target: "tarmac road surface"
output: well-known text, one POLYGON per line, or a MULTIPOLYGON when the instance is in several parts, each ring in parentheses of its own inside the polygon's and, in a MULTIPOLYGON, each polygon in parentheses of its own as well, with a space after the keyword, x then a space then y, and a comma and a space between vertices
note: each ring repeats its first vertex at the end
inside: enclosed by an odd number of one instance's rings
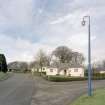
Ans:
POLYGON ((3 81, 0 81, 0 105, 30 105, 32 97, 34 90, 34 82, 32 78, 32 77, 29 76, 29 74, 15 74, 7 80, 3 81))
MULTIPOLYGON (((50 82, 38 77, 35 77, 35 85, 34 83, 35 87, 35 91, 32 99, 31 105, 70 105, 70 103, 71 103, 81 95, 85 93, 87 93, 87 81, 83 81, 67 82, 50 82)), ((93 85, 94 89, 101 88, 105 88, 105 80, 99 80, 97 81, 93 81, 93 85)))

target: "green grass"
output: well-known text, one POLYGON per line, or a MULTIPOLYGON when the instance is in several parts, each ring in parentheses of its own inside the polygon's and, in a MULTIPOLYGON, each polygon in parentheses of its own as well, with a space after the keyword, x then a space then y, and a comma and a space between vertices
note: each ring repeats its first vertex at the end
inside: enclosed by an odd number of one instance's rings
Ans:
POLYGON ((11 76, 9 75, 11 74, 7 73, 0 72, 0 81, 3 80, 7 79, 11 76))
POLYGON ((85 95, 76 100, 74 103, 70 104, 71 105, 105 105, 105 89, 101 89, 103 90, 99 90, 95 91, 93 96, 89 97, 85 95))

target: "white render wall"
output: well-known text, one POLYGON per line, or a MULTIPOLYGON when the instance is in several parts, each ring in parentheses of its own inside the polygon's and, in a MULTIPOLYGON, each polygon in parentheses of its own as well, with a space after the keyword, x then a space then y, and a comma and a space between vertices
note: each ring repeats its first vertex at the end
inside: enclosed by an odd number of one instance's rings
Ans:
POLYGON ((64 70, 61 70, 59 73, 59 75, 64 75, 64 70))
MULTIPOLYGON (((62 70, 59 72, 59 76, 60 75, 64 76, 62 75, 66 76, 78 77, 84 77, 84 69, 82 68, 70 68, 66 70, 66 75, 65 74, 64 70, 62 70), (75 69, 78 69, 77 73, 76 71, 75 73, 75 69)), ((46 75, 57 75, 58 73, 58 69, 56 68, 47 68, 46 73, 46 75), (50 69, 53 69, 53 72, 50 71, 50 69)))
POLYGON ((64 72, 64 70, 61 70, 59 73, 59 75, 65 75, 64 72))
MULTIPOLYGON (((79 77, 84 77, 84 69, 82 68, 70 68, 66 70, 66 76, 79 77), (76 71, 75 73, 75 69, 78 69, 77 73, 76 71)), ((58 73, 61 75, 65 75, 64 70, 62 70, 58 73)))
POLYGON ((69 76, 70 76, 70 70, 68 69, 67 70, 66 68, 66 75, 64 71, 65 71, 65 70, 61 70, 59 73, 60 75, 69 76))
POLYGON ((71 68, 69 69, 70 71, 70 75, 74 77, 84 77, 84 69, 82 68, 71 68), (78 69, 78 72, 75 72, 75 69, 78 69))
MULTIPOLYGON (((70 68, 65 71, 67 71, 66 74, 67 75, 65 75, 64 70, 61 70, 59 73, 61 75, 76 77, 84 77, 84 69, 82 68, 70 68), (77 73, 76 71, 75 73, 75 69, 78 69, 77 73)), ((57 75, 58 74, 58 69, 56 68, 50 68, 44 67, 42 68, 42 72, 46 72, 46 75, 57 75), (50 69, 53 69, 53 72, 50 71, 50 69), (44 71, 43 69, 44 68, 44 71)), ((32 72, 33 70, 34 72, 38 70, 36 68, 32 68, 32 72)), ((41 72, 41 69, 39 69, 39 72, 41 72)), ((99 72, 101 73, 105 73, 105 72, 99 72)))
POLYGON ((51 68, 47 68, 46 73, 46 75, 54 75, 52 76, 57 75, 58 71, 58 69, 56 68, 51 68), (51 73, 51 69, 54 71, 52 72, 51 73))

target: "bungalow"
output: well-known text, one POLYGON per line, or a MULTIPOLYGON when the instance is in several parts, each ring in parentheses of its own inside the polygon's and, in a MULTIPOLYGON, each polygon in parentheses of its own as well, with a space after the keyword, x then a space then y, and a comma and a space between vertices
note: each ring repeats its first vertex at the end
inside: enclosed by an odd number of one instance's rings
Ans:
POLYGON ((57 65, 58 66, 53 65, 49 66, 46 70, 46 75, 54 75, 52 76, 57 75, 67 76, 78 77, 84 77, 84 70, 83 66, 79 65, 72 65, 65 63, 67 64, 62 64, 64 63, 57 65))
POLYGON ((103 67, 97 67, 99 68, 95 68, 93 72, 96 73, 104 74, 105 72, 105 68, 103 67))

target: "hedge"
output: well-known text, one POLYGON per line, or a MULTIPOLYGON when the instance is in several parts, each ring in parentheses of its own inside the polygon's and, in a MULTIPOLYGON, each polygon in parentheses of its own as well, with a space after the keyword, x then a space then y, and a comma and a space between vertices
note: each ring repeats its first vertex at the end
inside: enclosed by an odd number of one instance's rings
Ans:
MULTIPOLYGON (((105 77, 105 73, 100 74, 102 73, 92 73, 93 78, 94 76, 97 77, 105 77)), ((85 76, 88 76, 88 73, 85 73, 85 76)))
MULTIPOLYGON (((43 78, 49 81, 58 82, 63 82, 76 81, 84 81, 88 79, 88 77, 71 77, 57 76, 47 76, 43 75, 43 78)), ((94 76, 93 78, 92 76, 92 80, 104 80, 105 79, 105 75, 104 77, 98 77, 94 76)))
POLYGON ((105 75, 104 77, 95 77, 95 76, 91 78, 94 80, 104 80, 105 79, 105 75))
POLYGON ((82 81, 87 80, 87 77, 70 77, 58 76, 48 76, 48 80, 51 81, 58 82, 62 82, 75 81, 82 81))

